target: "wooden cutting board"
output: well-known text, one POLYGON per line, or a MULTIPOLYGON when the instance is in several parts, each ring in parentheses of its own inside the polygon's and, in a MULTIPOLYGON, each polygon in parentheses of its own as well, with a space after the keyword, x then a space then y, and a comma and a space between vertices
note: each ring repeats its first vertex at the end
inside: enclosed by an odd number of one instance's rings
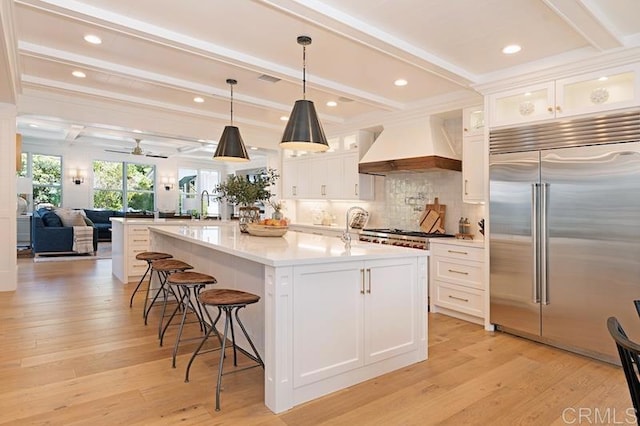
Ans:
POLYGON ((436 197, 433 204, 427 204, 419 220, 419 225, 421 230, 428 233, 445 233, 444 222, 445 224, 446 205, 439 204, 438 198, 436 197))

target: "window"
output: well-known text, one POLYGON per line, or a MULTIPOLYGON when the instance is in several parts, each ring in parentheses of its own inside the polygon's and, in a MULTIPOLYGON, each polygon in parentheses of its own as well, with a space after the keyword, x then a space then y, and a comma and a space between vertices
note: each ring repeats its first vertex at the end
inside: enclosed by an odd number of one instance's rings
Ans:
POLYGON ((151 165, 95 160, 93 164, 94 181, 93 196, 93 208, 99 208, 128 211, 153 211, 155 207, 155 166, 151 165))
POLYGON ((219 204, 215 199, 214 189, 219 182, 219 172, 214 170, 196 169, 179 169, 178 175, 179 179, 180 203, 180 214, 187 214, 195 212, 199 214, 201 206, 200 205, 202 191, 207 190, 209 197, 203 200, 207 216, 219 216, 219 204))
POLYGON ((62 196, 62 160, 60 156, 56 156, 36 154, 31 154, 31 171, 33 183, 33 201, 35 205, 42 203, 49 203, 55 206, 61 206, 62 196))

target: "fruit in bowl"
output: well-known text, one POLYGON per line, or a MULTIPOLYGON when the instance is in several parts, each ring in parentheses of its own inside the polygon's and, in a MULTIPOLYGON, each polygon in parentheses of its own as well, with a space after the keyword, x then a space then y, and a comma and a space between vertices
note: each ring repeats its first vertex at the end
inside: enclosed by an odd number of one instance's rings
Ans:
POLYGON ((284 219, 263 219, 258 222, 259 225, 269 226, 286 227, 288 226, 288 220, 284 219))

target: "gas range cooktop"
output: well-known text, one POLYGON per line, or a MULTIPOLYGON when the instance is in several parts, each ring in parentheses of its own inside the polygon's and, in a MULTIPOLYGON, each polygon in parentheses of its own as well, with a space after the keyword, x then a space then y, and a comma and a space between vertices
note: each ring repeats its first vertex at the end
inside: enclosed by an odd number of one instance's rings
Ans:
POLYGON ((432 238, 452 238, 456 236, 449 234, 429 233, 417 231, 412 231, 388 228, 382 228, 380 229, 365 229, 360 232, 359 236, 359 240, 369 242, 390 245, 414 248, 425 250, 429 248, 429 240, 432 238))
POLYGON ((418 231, 411 231, 392 228, 380 228, 378 229, 365 229, 361 232, 367 232, 380 234, 397 235, 408 236, 429 238, 448 237, 454 237, 454 235, 449 234, 433 233, 429 233, 418 231))

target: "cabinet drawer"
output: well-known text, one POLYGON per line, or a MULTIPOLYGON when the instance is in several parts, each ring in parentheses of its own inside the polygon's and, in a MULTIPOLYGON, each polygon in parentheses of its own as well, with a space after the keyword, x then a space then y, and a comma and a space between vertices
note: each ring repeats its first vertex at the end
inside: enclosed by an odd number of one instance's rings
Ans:
POLYGON ((128 235, 128 243, 130 247, 148 247, 150 238, 149 235, 130 235, 132 234, 128 235))
POLYGON ((483 278, 483 272, 482 263, 478 262, 460 262, 452 259, 439 257, 432 257, 433 279, 437 279, 483 290, 482 282, 483 278))
POLYGON ((130 226, 126 228, 127 230, 127 234, 130 235, 134 235, 132 234, 139 235, 148 235, 149 231, 147 226, 140 225, 138 226, 130 226))
POLYGON ((475 316, 484 317, 484 291, 436 281, 432 283, 435 287, 435 304, 442 307, 475 316))
POLYGON ((136 261, 138 260, 131 262, 128 267, 127 275, 130 276, 142 276, 146 270, 147 266, 147 263, 143 261, 136 261))
POLYGON ((446 244, 431 243, 430 250, 432 256, 440 256, 462 260, 470 260, 483 262, 484 258, 484 252, 483 248, 450 245, 446 244))

